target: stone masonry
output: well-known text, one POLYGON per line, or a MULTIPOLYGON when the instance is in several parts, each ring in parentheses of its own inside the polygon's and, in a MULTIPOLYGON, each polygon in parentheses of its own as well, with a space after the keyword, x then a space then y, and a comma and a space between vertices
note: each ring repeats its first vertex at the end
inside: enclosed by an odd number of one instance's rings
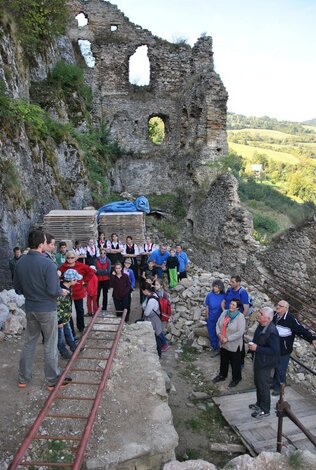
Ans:
POLYGON ((139 183, 142 182, 141 193, 165 192, 171 177, 176 189, 184 184, 189 187, 192 183, 191 172, 201 164, 215 161, 227 152, 226 131, 226 109, 227 93, 219 77, 214 70, 212 46, 212 37, 199 38, 194 47, 184 44, 173 44, 154 36, 147 30, 130 22, 116 6, 100 0, 78 1, 68 2, 73 18, 69 34, 74 43, 81 39, 90 41, 93 55, 96 60, 95 66, 86 73, 94 93, 94 113, 108 125, 112 135, 126 152, 126 156, 120 160, 113 173, 112 189, 119 191, 139 192, 139 183), (148 56, 150 63, 150 82, 148 86, 139 86, 129 83, 129 59, 139 47, 145 45, 148 49, 148 56), (148 136, 148 120, 154 116, 158 116, 163 120, 165 127, 165 138, 162 144, 158 146, 151 142, 148 136), (79 27, 75 18, 79 13, 84 13, 89 22, 85 27, 79 27), (157 174, 164 177, 156 179, 157 174))

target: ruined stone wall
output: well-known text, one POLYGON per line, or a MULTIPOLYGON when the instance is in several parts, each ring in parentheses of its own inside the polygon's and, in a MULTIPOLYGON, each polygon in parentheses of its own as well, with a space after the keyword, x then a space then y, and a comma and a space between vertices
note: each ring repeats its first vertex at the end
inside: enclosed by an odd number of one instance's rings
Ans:
POLYGON ((190 228, 189 232, 192 243, 193 252, 192 257, 195 263, 210 271, 216 270, 229 273, 230 275, 242 273, 247 262, 249 255, 257 250, 257 245, 251 236, 253 225, 250 213, 243 209, 240 204, 237 192, 237 181, 231 174, 225 174, 214 180, 210 185, 204 197, 200 193, 199 198, 195 198, 192 202, 188 216, 188 221, 190 228))
POLYGON ((305 290, 311 294, 311 297, 316 296, 316 220, 305 223, 302 227, 290 229, 280 237, 274 240, 268 248, 261 254, 259 258, 263 265, 273 276, 277 284, 283 287, 286 291, 290 288, 294 295, 301 299, 302 294, 296 290, 296 286, 305 290))
MULTIPOLYGON (((152 180, 142 179, 142 185, 137 187, 133 177, 127 179, 126 174, 133 175, 141 166, 144 174, 157 173, 153 168, 153 161, 163 161, 156 170, 162 167, 165 175, 172 179, 174 187, 193 186, 190 176, 201 163, 217 160, 227 152, 226 131, 226 109, 227 93, 219 77, 214 71, 212 41, 210 37, 200 38, 193 48, 185 44, 173 44, 154 36, 147 30, 130 22, 114 4, 97 0, 68 2, 73 16, 69 36, 75 42, 82 38, 91 42, 91 48, 96 61, 95 67, 86 73, 95 92, 93 108, 95 115, 104 120, 108 125, 114 138, 118 140, 121 146, 132 158, 127 155, 114 169, 112 177, 114 190, 149 194, 153 192, 152 180), (141 45, 147 45, 150 64, 150 83, 147 87, 129 84, 129 59, 141 45), (161 117, 165 125, 166 134, 164 142, 158 146, 152 143, 148 136, 148 119, 154 115, 161 117), (88 26, 79 27, 75 16, 82 11, 88 20, 88 26), (187 168, 182 165, 183 159, 187 162, 187 168)), ((155 181, 154 190, 164 192, 166 187, 164 177, 161 182, 155 181)))

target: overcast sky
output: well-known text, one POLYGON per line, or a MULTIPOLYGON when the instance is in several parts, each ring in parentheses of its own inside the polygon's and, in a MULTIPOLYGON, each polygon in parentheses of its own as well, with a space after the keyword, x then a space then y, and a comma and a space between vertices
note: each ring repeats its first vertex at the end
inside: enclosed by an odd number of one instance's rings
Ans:
POLYGON ((259 116, 267 115, 281 119, 301 121, 316 118, 316 0, 127 0, 113 0, 112 2, 133 22, 149 30, 154 34, 168 40, 180 37, 186 37, 192 46, 199 36, 204 32, 213 37, 213 46, 216 71, 220 74, 229 95, 228 108, 230 112, 259 116))

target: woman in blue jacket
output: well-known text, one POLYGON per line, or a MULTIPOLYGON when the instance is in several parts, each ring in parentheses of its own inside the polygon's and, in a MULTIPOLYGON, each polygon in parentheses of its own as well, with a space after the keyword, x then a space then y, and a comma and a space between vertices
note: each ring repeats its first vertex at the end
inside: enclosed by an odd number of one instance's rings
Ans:
POLYGON ((207 294, 205 301, 205 311, 207 322, 207 327, 211 344, 213 350, 211 354, 213 358, 214 357, 219 354, 220 351, 218 337, 216 333, 216 324, 222 312, 221 305, 222 300, 225 298, 225 290, 224 285, 222 281, 217 279, 212 282, 212 291, 207 294))

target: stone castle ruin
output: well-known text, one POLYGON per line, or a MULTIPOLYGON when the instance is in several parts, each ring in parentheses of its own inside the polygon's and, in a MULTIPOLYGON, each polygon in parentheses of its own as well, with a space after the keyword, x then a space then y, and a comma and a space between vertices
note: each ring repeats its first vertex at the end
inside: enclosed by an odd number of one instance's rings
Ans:
MULTIPOLYGON (((21 47, 17 43, 11 23, 0 20, 0 74, 6 85, 8 93, 14 98, 29 99, 32 84, 44 81, 52 68, 60 60, 75 64, 80 44, 84 43, 90 54, 90 60, 85 70, 85 78, 92 90, 92 122, 106 124, 122 151, 106 178, 112 191, 119 192, 127 191, 135 196, 170 193, 179 196, 186 209, 185 228, 182 237, 192 249, 191 260, 205 269, 231 273, 242 272, 258 261, 257 253, 259 248, 252 238, 252 217, 241 205, 237 192, 237 180, 219 167, 227 151, 226 126, 226 106, 228 95, 222 82, 214 67, 211 36, 200 37, 192 48, 182 41, 171 43, 155 36, 148 30, 134 24, 112 3, 101 0, 69 0, 70 21, 67 35, 58 38, 43 54, 35 54, 31 63, 22 60, 21 47), (131 61, 140 49, 146 52, 149 65, 148 83, 144 85, 132 83, 130 77, 131 61), (153 117, 161 119, 165 137, 159 146, 150 140, 149 125, 153 117), (86 25, 78 25, 78 14, 85 19, 86 25), (10 63, 10 74, 5 73, 10 63)), ((15 245, 24 246, 30 227, 43 223, 43 216, 53 209, 80 209, 91 204, 91 193, 84 164, 77 147, 71 142, 50 143, 49 146, 34 145, 23 123, 18 123, 13 137, 1 129, 0 164, 7 169, 9 161, 20 188, 13 198, 0 182, 2 193, 0 200, 0 286, 5 287, 9 278, 8 261, 15 245)), ((67 103, 62 102, 50 107, 53 116, 61 114, 64 122, 68 122, 67 103)), ((83 116, 79 127, 85 128, 86 123, 83 116)))
POLYGON ((194 180, 193 176, 199 172, 200 167, 216 161, 227 153, 226 128, 226 111, 227 93, 214 67, 211 37, 201 37, 192 48, 186 44, 174 44, 158 38, 142 27, 131 23, 117 7, 109 2, 93 0, 85 2, 73 1, 69 3, 73 18, 69 33, 71 40, 75 42, 84 40, 90 42, 95 64, 89 71, 87 75, 94 94, 94 113, 98 118, 107 123, 112 135, 126 152, 126 156, 119 162, 113 174, 112 189, 118 191, 127 191, 138 194, 141 186, 142 193, 167 192, 166 189, 175 190, 184 184, 190 187, 194 180), (130 83, 129 78, 130 59, 139 48, 146 48, 150 67, 149 85, 140 86, 130 83), (162 120, 165 132, 165 137, 161 145, 154 144, 150 139, 148 133, 148 122, 153 117, 158 117, 162 120), (75 16, 82 13, 87 21, 87 26, 79 26, 75 16))
POLYGON ((197 243, 196 261, 209 268, 219 268, 225 258, 227 270, 239 259, 245 259, 249 244, 253 243, 251 236, 252 225, 251 218, 240 206, 235 179, 229 175, 219 179, 217 164, 227 152, 226 119, 227 92, 214 68, 212 38, 207 36, 199 38, 193 48, 183 43, 171 43, 153 35, 147 30, 130 22, 118 8, 109 2, 93 0, 85 2, 73 1, 69 3, 73 18, 69 31, 69 35, 73 43, 88 41, 95 63, 87 72, 86 77, 92 88, 94 97, 93 111, 95 118, 106 122, 112 135, 125 151, 123 157, 119 159, 111 173, 111 188, 115 191, 127 191, 134 194, 171 193, 177 194, 179 190, 187 209, 186 223, 191 244, 197 243), (130 59, 139 48, 147 48, 147 54, 150 66, 149 85, 139 86, 129 82, 130 59), (158 146, 149 139, 148 124, 153 116, 162 119, 165 132, 164 141, 158 146), (229 241, 228 250, 232 244, 237 248, 232 256, 225 252, 226 237, 233 231, 236 238, 229 241), (80 26, 77 20, 79 14, 86 19, 86 26, 80 26), (221 254, 219 254, 218 238, 221 233, 221 254), (206 232, 210 236, 205 240, 206 232), (203 250, 198 249, 203 243, 203 250))

